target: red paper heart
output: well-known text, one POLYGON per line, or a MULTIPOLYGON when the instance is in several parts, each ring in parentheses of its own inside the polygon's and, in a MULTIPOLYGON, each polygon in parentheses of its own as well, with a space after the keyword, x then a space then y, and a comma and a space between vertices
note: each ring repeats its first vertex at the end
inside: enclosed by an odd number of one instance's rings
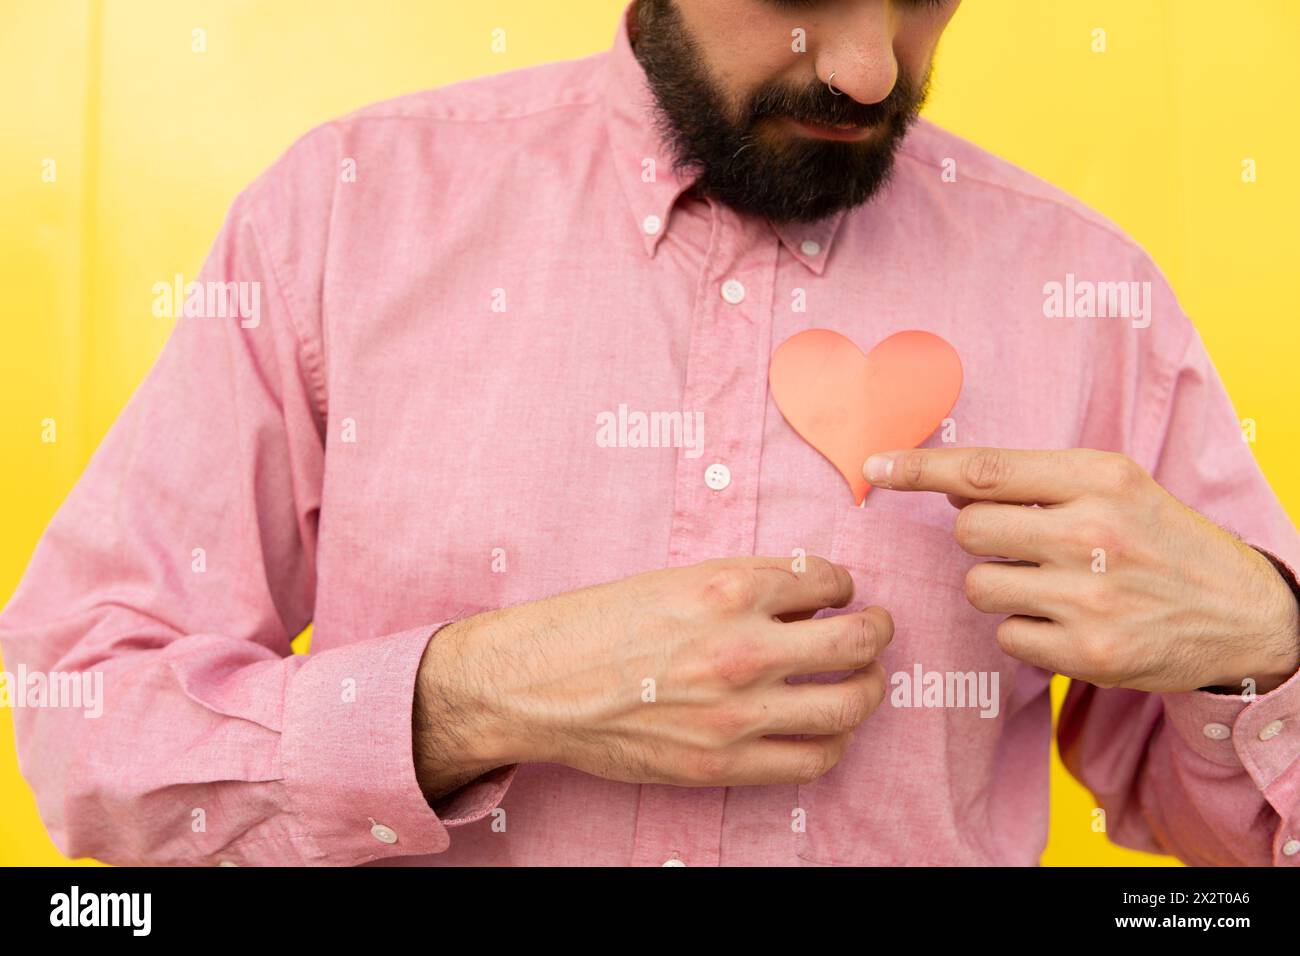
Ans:
POLYGON ((828 329, 811 329, 790 337, 775 350, 770 363, 769 380, 774 400, 789 424, 840 471, 850 486, 855 502, 861 505, 870 487, 862 473, 863 462, 873 453, 919 446, 941 424, 955 405, 962 383, 962 366, 954 347, 933 333, 915 330, 896 333, 881 341, 865 356, 849 338, 828 329))

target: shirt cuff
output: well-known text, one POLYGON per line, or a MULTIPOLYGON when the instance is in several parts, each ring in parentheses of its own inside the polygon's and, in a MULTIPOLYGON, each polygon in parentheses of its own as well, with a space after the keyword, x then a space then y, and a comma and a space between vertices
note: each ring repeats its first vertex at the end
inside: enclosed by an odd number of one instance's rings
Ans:
POLYGON ((448 828, 479 820, 497 807, 513 778, 516 765, 493 770, 438 801, 442 815, 432 809, 420 789, 415 772, 412 742, 412 712, 417 671, 430 638, 449 621, 308 655, 287 687, 281 742, 282 770, 291 805, 315 843, 316 858, 307 862, 331 865, 354 865, 387 858, 438 853, 450 846, 448 828))
POLYGON ((1267 694, 1251 696, 1213 693, 1201 691, 1162 695, 1166 718, 1183 742, 1194 752, 1212 762, 1227 767, 1242 767, 1261 791, 1270 786, 1281 774, 1300 760, 1300 672, 1267 694))

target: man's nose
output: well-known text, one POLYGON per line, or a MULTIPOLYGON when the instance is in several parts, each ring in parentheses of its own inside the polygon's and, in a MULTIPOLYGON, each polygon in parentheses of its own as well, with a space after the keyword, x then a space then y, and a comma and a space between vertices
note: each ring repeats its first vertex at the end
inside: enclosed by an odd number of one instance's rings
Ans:
POLYGON ((893 89, 898 78, 898 64, 894 54, 895 18, 888 2, 879 1, 848 5, 843 14, 826 20, 812 37, 817 77, 822 82, 864 104, 874 104, 886 98, 893 89))

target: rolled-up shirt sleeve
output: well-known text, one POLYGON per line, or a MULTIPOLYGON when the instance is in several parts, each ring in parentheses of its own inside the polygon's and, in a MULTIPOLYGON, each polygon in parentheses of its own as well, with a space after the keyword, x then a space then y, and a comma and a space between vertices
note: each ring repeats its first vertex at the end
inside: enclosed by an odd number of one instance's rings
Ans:
MULTIPOLYGON (((444 622, 431 622, 392 634, 348 635, 348 642, 306 656, 293 654, 290 641, 311 622, 315 593, 315 549, 325 456, 326 412, 322 351, 283 276, 286 244, 328 221, 332 158, 320 136, 295 146, 275 175, 265 176, 236 200, 199 277, 200 288, 219 286, 241 296, 245 308, 213 315, 210 299, 180 317, 158 361, 111 429, 47 530, 0 621, 0 651, 10 675, 79 675, 103 688, 97 706, 63 707, 32 699, 13 709, 19 761, 50 834, 64 854, 126 864, 356 864, 387 857, 436 853, 448 847, 453 827, 491 813, 509 784, 511 767, 485 775, 431 809, 416 780, 412 748, 412 708, 416 674, 426 646, 444 622), (259 212, 288 224, 272 247, 259 230, 259 212), (318 194, 309 204, 283 202, 290 181, 318 194)), ((304 257, 324 256, 324 237, 304 243, 304 257)))
MULTIPOLYGON (((1063 760, 1072 774, 1088 787, 1106 813, 1107 833, 1119 845, 1173 855, 1193 865, 1300 865, 1300 678, 1298 674, 1267 693, 1255 693, 1248 682, 1239 693, 1190 692, 1158 694, 1072 683, 1061 712, 1057 734, 1063 760)), ((1278 572, 1291 581, 1300 562, 1300 537, 1254 460, 1239 419, 1198 335, 1192 330, 1181 356, 1150 381, 1141 406, 1152 418, 1134 454, 1175 497, 1274 558, 1278 572)))

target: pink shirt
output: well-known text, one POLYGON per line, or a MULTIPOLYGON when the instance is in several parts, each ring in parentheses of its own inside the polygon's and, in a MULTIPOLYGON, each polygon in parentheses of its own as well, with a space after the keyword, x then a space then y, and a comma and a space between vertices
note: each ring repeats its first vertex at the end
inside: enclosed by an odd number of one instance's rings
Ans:
MULTIPOLYGON (((967 374, 952 420, 956 444, 1035 448, 1092 447, 1128 453, 1182 500, 1296 567, 1300 541, 1255 463, 1200 339, 1151 260, 1113 225, 1053 188, 924 122, 908 137, 891 187, 869 206, 813 226, 777 226, 687 196, 649 122, 644 79, 621 29, 612 52, 396 99, 313 130, 237 199, 199 279, 256 284, 258 315, 181 317, 165 350, 48 529, 0 625, 7 670, 103 672, 103 716, 36 706, 15 709, 20 758, 53 839, 65 853, 123 863, 270 864, 1036 864, 1048 832, 1049 674, 1002 655, 993 636, 1000 618, 973 610, 961 592, 972 559, 952 542, 953 511, 942 496, 872 493, 858 510, 837 471, 793 432, 773 405, 765 378, 772 349, 806 327, 834 328, 866 349, 898 329, 930 329, 956 346, 967 374), (701 789, 615 783, 552 764, 503 768, 469 785, 434 813, 414 779, 410 727, 414 676, 427 640, 450 619, 640 572, 725 555, 790 555, 797 547, 848 565, 858 583, 853 609, 876 602, 892 610, 898 633, 882 659, 889 675, 997 674, 996 707, 880 707, 837 768, 810 785, 701 789), (1148 319, 1046 315, 1049 282, 1151 282, 1148 319), (597 421, 618 411, 702 413, 702 445, 606 448, 597 421), (313 623, 312 654, 293 656, 289 641, 313 623)), ((1060 723, 1064 757, 1105 807, 1111 839, 1201 864, 1300 864, 1300 677, 1253 702, 1201 692, 1161 695, 1074 685, 1060 723)))

